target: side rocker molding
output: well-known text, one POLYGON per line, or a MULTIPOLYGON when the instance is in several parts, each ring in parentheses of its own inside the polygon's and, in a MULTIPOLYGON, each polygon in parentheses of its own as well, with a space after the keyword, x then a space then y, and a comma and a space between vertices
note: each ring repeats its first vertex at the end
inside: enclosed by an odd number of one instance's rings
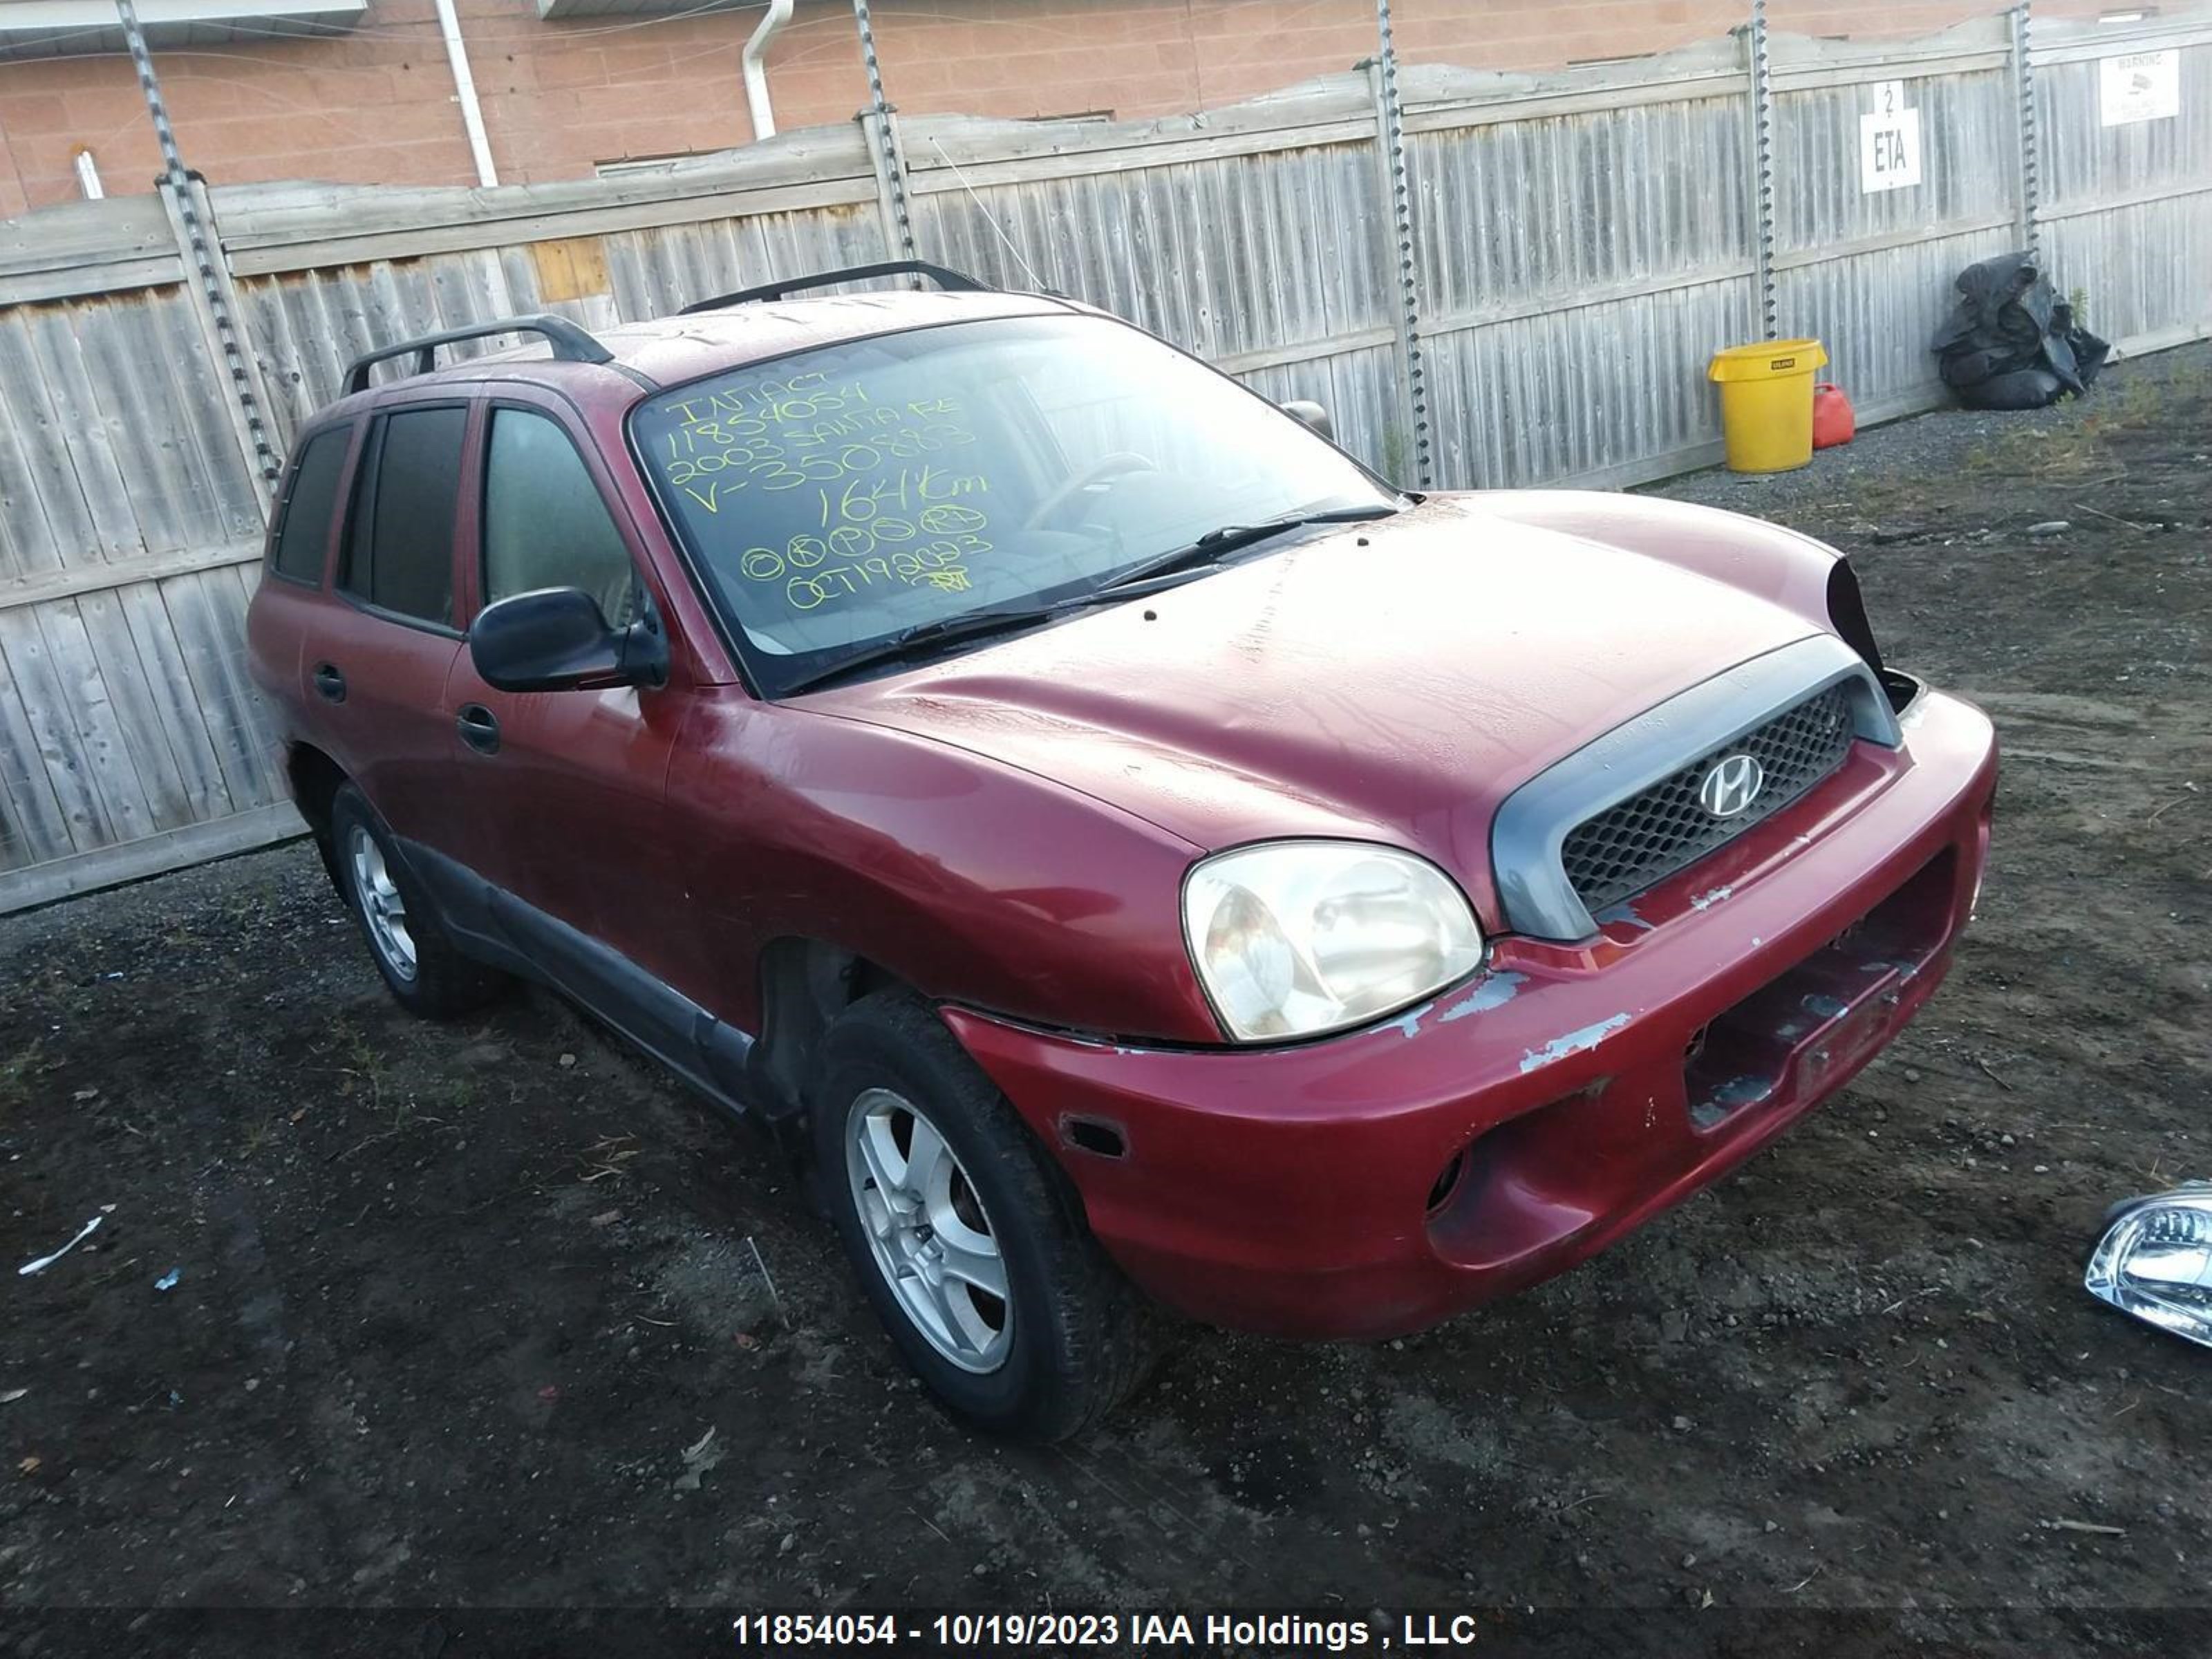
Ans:
POLYGON ((410 868, 433 895, 449 933, 471 955, 547 987, 571 999, 727 1110, 773 1121, 789 1114, 757 1074, 755 1036, 730 1025, 617 951, 479 876, 461 863, 414 841, 402 841, 400 848, 410 868))

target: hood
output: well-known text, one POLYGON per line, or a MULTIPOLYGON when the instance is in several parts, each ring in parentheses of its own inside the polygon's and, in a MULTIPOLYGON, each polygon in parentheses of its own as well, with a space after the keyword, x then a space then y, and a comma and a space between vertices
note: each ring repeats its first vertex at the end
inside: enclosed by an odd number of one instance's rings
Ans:
POLYGON ((1463 882, 1487 923, 1497 921, 1487 841, 1494 808, 1524 781, 1622 722, 1726 668, 1817 631, 1804 618, 1762 599, 1627 548, 1486 514, 1475 500, 1432 500, 1394 519, 1317 535, 1211 577, 909 672, 810 695, 807 708, 923 735, 1041 775, 1150 820, 1206 851, 1279 836, 1350 836, 1402 845, 1436 860, 1463 882))

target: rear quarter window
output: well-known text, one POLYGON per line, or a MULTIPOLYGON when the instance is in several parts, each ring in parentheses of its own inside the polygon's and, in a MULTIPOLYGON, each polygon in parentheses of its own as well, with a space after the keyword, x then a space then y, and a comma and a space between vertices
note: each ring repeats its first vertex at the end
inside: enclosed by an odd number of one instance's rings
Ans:
POLYGON ((318 586, 323 579, 339 478, 351 436, 350 427, 339 427, 319 433, 308 441, 292 475, 283 507, 275 545, 274 568, 279 576, 318 586))

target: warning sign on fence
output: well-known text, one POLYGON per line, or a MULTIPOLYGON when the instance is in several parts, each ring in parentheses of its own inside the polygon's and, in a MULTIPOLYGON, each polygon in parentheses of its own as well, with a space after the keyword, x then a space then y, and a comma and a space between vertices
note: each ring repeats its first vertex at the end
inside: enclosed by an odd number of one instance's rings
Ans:
POLYGON ((2100 59, 2101 125, 2107 127, 2179 116, 2180 98, 2179 54, 2168 49, 2100 59))

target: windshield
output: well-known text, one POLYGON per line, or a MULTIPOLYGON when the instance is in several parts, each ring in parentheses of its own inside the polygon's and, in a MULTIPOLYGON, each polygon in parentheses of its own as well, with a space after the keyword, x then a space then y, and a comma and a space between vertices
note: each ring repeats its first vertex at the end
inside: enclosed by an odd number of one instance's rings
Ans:
POLYGON ((1054 317, 981 320, 850 342, 693 382, 642 402, 629 416, 635 450, 676 531, 731 625, 760 687, 769 696, 811 680, 894 635, 969 615, 1075 599, 1217 529, 1316 513, 1394 509, 1401 500, 1295 419, 1146 334, 1100 318, 1054 317))

